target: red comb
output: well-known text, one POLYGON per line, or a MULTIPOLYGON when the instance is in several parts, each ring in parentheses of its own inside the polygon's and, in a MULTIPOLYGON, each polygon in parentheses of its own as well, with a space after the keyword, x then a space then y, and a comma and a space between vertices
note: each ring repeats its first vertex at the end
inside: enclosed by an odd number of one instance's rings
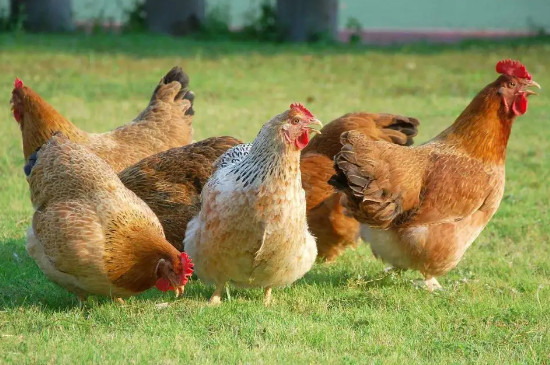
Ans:
POLYGON ((181 286, 186 284, 193 273, 193 269, 194 265, 192 261, 188 255, 184 252, 182 252, 180 256, 180 258, 182 265, 182 273, 180 278, 181 282, 181 286))
POLYGON ((503 74, 520 78, 524 78, 530 80, 533 78, 526 69, 526 67, 518 61, 510 59, 506 59, 501 61, 497 63, 496 68, 496 72, 503 74))
POLYGON ((21 88, 23 87, 23 83, 22 80, 17 77, 14 82, 14 88, 21 88))
POLYGON ((295 109, 299 110, 303 113, 308 117, 310 118, 314 118, 313 114, 302 104, 300 103, 293 103, 290 105, 290 109, 295 109))

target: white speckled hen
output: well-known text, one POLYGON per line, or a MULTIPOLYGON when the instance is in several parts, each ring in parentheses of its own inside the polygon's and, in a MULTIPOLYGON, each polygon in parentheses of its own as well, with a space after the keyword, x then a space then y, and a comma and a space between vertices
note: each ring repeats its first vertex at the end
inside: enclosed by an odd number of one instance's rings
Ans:
POLYGON ((309 142, 309 133, 315 130, 311 127, 322 124, 301 104, 292 104, 289 110, 276 116, 264 125, 252 144, 235 146, 222 155, 217 163, 218 168, 203 189, 201 211, 188 224, 184 242, 185 250, 194 261, 196 274, 201 279, 217 286, 209 302, 220 303, 223 287, 229 282, 238 287, 255 288, 265 288, 264 303, 269 304, 271 297, 271 288, 290 284, 303 276, 312 267, 317 254, 316 241, 307 228, 305 194, 301 184, 300 163, 300 152, 309 142))

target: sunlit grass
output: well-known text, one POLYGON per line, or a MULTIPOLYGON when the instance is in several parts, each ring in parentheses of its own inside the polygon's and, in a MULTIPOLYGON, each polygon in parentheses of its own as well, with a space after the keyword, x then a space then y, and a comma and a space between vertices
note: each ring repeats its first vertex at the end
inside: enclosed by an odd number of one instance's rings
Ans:
POLYGON ((333 265, 320 264, 292 287, 274 290, 274 305, 264 309, 260 290, 232 290, 232 301, 213 309, 204 303, 213 290, 196 281, 188 285, 183 300, 152 290, 129 301, 122 307, 100 297, 91 301, 81 310, 73 296, 48 281, 24 251, 24 235, 32 213, 24 173, 20 134, 8 105, 13 79, 18 76, 85 131, 104 131, 129 121, 145 106, 156 82, 174 65, 181 65, 189 72, 196 97, 195 139, 227 134, 246 140, 253 139, 263 122, 287 108, 292 101, 303 101, 325 123, 348 111, 393 112, 421 119, 419 141, 426 141, 452 122, 478 90, 495 78, 494 65, 500 58, 519 58, 543 87, 550 87, 550 45, 542 42, 527 44, 483 44, 460 47, 412 47, 394 50, 245 44, 204 43, 149 36, 96 37, 72 36, 0 36, 0 89, 4 97, 4 112, 0 114, 0 179, 0 363, 78 363, 82 362, 139 363, 227 362, 232 363, 549 363, 550 343, 550 214, 550 100, 545 90, 530 100, 528 113, 516 121, 508 149, 506 193, 498 213, 455 270, 439 280, 446 290, 432 295, 410 284, 420 275, 410 271, 399 277, 382 275, 383 264, 373 259, 367 247, 348 252, 333 265), (156 304, 168 301, 169 306, 160 310, 156 304))

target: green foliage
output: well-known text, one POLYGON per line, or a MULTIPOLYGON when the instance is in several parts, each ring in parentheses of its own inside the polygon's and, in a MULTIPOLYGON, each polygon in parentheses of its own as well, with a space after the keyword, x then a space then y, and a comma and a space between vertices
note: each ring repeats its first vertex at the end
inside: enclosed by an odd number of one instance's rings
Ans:
POLYGON ((230 15, 230 2, 222 2, 208 9, 206 19, 200 30, 194 37, 201 40, 224 40, 247 41, 276 42, 280 42, 283 40, 281 31, 276 22, 276 11, 272 1, 264 0, 259 7, 254 6, 250 8, 246 15, 247 21, 242 29, 230 29, 231 20, 230 15))
POLYGON ((125 11, 127 19, 123 27, 125 32, 137 33, 147 31, 145 4, 143 0, 136 0, 132 7, 127 8, 125 11))
POLYGON ((26 19, 25 8, 25 4, 19 4, 19 7, 10 14, 6 9, 0 9, 0 32, 12 32, 17 34, 21 34, 25 31, 24 27, 24 23, 26 19))
POLYGON ((351 33, 349 41, 350 44, 360 44, 361 42, 361 37, 362 25, 360 21, 356 18, 354 17, 349 17, 346 24, 346 29, 347 29, 352 32, 351 33))
POLYGON ((265 0, 260 4, 259 13, 252 8, 249 11, 247 17, 249 20, 243 28, 242 33, 243 37, 249 39, 258 41, 281 42, 283 41, 283 32, 277 23, 276 15, 276 9, 273 1, 265 0))
MULTIPOLYGON (((197 363, 229 363, 306 364, 316 363, 529 364, 550 363, 550 244, 550 171, 549 96, 544 91, 530 99, 528 112, 515 123, 508 148, 506 193, 500 209, 455 270, 439 280, 446 290, 431 294, 410 284, 421 275, 408 271, 401 276, 381 274, 385 265, 374 259, 366 245, 347 253, 331 265, 320 264, 291 287, 275 289, 273 306, 264 309, 261 290, 231 290, 232 299, 213 309, 205 304, 213 289, 197 281, 190 282, 182 299, 153 290, 131 299, 123 307, 102 298, 92 298, 82 310, 72 295, 48 281, 25 252, 25 234, 32 212, 23 166, 20 132, 7 107, 0 116, 0 180, 0 363, 197 363)), ((250 142, 267 119, 287 108, 290 102, 312 100, 306 106, 325 123, 349 111, 391 112, 418 117, 421 122, 417 143, 422 143, 448 126, 482 87, 495 79, 494 64, 504 57, 519 58, 543 87, 550 85, 550 75, 547 71, 550 48, 547 38, 499 43, 469 42, 455 46, 412 45, 394 48, 218 42, 145 35, 1 35, 0 40, 0 83, 5 100, 9 98, 14 77, 18 76, 79 127, 89 131, 107 131, 133 119, 145 106, 160 77, 174 65, 182 65, 190 74, 197 112, 193 122, 196 141, 210 136, 231 135, 250 142)))
POLYGON ((221 2, 207 9, 206 19, 195 36, 197 39, 206 40, 222 40, 235 39, 236 37, 234 33, 229 30, 231 21, 230 10, 230 2, 221 2))

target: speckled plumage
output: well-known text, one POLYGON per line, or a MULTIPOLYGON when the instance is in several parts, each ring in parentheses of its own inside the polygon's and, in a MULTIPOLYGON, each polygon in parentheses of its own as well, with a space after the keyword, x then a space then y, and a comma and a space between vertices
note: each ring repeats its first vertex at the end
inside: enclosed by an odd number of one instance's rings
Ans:
POLYGON ((305 209, 305 194, 302 188, 299 167, 300 151, 293 146, 285 143, 280 129, 289 115, 288 111, 275 117, 265 124, 249 150, 241 159, 216 170, 203 189, 201 211, 188 225, 184 243, 185 250, 194 261, 196 275, 206 282, 216 284, 217 292, 227 281, 238 287, 261 287, 266 288, 291 284, 305 274, 313 264, 317 253, 315 240, 307 228, 305 209))
MULTIPOLYGON (((74 142, 85 145, 91 150, 111 165, 116 171, 120 171, 126 167, 135 163, 146 157, 158 152, 188 144, 192 142, 192 117, 194 113, 192 107, 194 96, 188 87, 189 77, 178 67, 174 67, 161 80, 155 90, 148 106, 130 123, 109 132, 101 133, 88 133, 79 129, 58 112, 29 87, 19 85, 12 91, 12 105, 22 133, 24 156, 26 160, 56 132, 61 132, 74 142)), ((99 118, 102 111, 97 111, 99 118)))
POLYGON ((200 211, 200 195, 203 187, 214 171, 214 162, 225 152, 234 146, 238 146, 241 142, 233 137, 213 137, 189 145, 168 150, 146 158, 138 163, 123 170, 119 176, 124 185, 145 201, 158 217, 163 227, 168 241, 179 250, 183 250, 183 241, 188 222, 200 211))
POLYGON ((226 166, 235 164, 239 162, 249 153, 252 143, 248 143, 244 144, 240 144, 233 147, 228 150, 216 161, 215 165, 216 169, 220 169, 226 167, 226 166))
POLYGON ((28 178, 32 202, 35 209, 31 227, 27 235, 27 251, 47 277, 59 285, 83 298, 90 294, 123 297, 136 294, 153 286, 158 278, 157 267, 161 259, 173 264, 175 268, 179 265, 179 252, 165 240, 162 227, 151 209, 133 193, 124 186, 110 166, 83 146, 72 142, 60 135, 56 135, 38 151, 37 161, 28 178))
POLYGON ((345 214, 344 208, 340 202, 343 194, 335 191, 327 182, 335 172, 333 160, 335 154, 341 149, 340 136, 344 131, 357 130, 371 140, 375 141, 380 140, 402 145, 409 145, 413 143, 413 138, 417 133, 418 120, 414 118, 389 114, 349 113, 324 126, 321 130, 322 134, 314 137, 302 153, 301 162, 302 183, 306 193, 307 211, 307 218, 310 231, 316 237, 318 252, 318 257, 329 262, 333 261, 347 248, 357 246, 359 235, 359 223, 356 219, 345 214))
POLYGON ((429 290, 440 288, 435 277, 446 273, 457 265, 466 250, 482 231, 497 210, 504 192, 506 147, 514 119, 518 114, 504 98, 523 94, 513 94, 523 81, 504 75, 483 89, 457 119, 452 126, 424 145, 413 147, 398 146, 379 141, 371 141, 359 132, 353 131, 344 133, 341 137, 342 148, 335 158, 336 175, 329 181, 346 195, 343 205, 362 223, 361 234, 364 240, 370 243, 374 255, 398 268, 419 270, 424 276, 429 290))

